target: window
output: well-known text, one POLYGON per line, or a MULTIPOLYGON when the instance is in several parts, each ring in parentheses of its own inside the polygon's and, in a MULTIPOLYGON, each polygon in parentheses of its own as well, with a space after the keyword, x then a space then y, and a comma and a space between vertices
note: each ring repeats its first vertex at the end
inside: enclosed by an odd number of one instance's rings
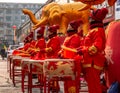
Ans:
POLYGON ((20 20, 20 16, 16 15, 15 17, 14 15, 13 22, 16 23, 20 23, 21 19, 20 20))
POLYGON ((11 21, 11 16, 6 16, 6 21, 11 21))
POLYGON ((20 9, 16 9, 15 12, 15 14, 21 14, 21 13, 20 9))
POLYGON ((117 5, 120 5, 120 0, 117 0, 117 5))
POLYGON ((10 9, 7 9, 6 12, 6 14, 11 14, 12 13, 10 9))
POLYGON ((1 16, 4 12, 4 10, 2 9, 0 9, 0 14, 1 16))
POLYGON ((3 35, 3 30, 0 30, 0 37, 4 36, 3 35))
POLYGON ((21 16, 21 20, 26 20, 26 16, 21 16))
POLYGON ((0 17, 0 22, 3 22, 4 20, 4 18, 2 17, 0 17))
POLYGON ((4 24, 1 20, 0 22, 0 27, 3 27, 4 25, 4 24))
POLYGON ((11 28, 11 23, 6 23, 7 28, 11 28))

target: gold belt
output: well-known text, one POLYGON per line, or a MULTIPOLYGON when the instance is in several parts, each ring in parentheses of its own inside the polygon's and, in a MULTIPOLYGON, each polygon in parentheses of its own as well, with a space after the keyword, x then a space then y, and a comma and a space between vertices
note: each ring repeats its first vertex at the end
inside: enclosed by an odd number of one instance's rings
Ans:
POLYGON ((96 68, 94 69, 102 70, 104 68, 96 65, 91 66, 93 65, 91 64, 85 64, 84 63, 83 68, 92 67, 96 68))

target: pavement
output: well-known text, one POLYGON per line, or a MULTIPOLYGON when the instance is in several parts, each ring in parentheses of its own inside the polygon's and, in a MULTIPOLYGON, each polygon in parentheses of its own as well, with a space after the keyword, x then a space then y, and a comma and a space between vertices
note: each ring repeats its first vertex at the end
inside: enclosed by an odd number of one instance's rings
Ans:
POLYGON ((1 56, 0 58, 0 93, 22 93, 21 90, 20 86, 14 87, 12 83, 10 78, 9 77, 9 73, 7 71, 7 63, 6 59, 4 60, 1 59, 1 56))
MULTIPOLYGON (((14 87, 10 78, 9 77, 9 72, 7 70, 7 60, 5 60, 7 59, 3 60, 1 58, 0 56, 0 93, 22 93, 21 89, 21 85, 19 84, 18 83, 16 87, 14 87)), ((83 92, 88 90, 86 83, 82 81, 81 86, 81 92, 79 93, 89 93, 87 92, 83 92)), ((63 90, 64 86, 63 88, 63 81, 60 85, 61 89, 59 93, 64 93, 63 90)), ((40 89, 33 89, 33 93, 40 93, 40 89)), ((26 91, 25 93, 27 93, 26 91)))

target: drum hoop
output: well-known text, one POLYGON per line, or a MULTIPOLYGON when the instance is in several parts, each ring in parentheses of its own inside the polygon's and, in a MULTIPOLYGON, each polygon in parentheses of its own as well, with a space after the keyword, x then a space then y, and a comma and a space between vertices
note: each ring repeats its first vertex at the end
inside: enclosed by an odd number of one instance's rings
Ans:
POLYGON ((46 59, 46 61, 50 61, 48 62, 52 61, 53 62, 58 61, 56 62, 61 61, 68 61, 66 62, 70 61, 74 61, 74 59, 46 59))

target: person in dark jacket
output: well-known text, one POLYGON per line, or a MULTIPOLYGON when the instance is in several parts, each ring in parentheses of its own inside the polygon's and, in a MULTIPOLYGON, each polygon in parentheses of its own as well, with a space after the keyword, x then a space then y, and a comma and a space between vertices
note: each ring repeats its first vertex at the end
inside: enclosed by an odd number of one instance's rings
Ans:
POLYGON ((3 61, 5 57, 5 49, 3 47, 0 51, 2 59, 3 61))

